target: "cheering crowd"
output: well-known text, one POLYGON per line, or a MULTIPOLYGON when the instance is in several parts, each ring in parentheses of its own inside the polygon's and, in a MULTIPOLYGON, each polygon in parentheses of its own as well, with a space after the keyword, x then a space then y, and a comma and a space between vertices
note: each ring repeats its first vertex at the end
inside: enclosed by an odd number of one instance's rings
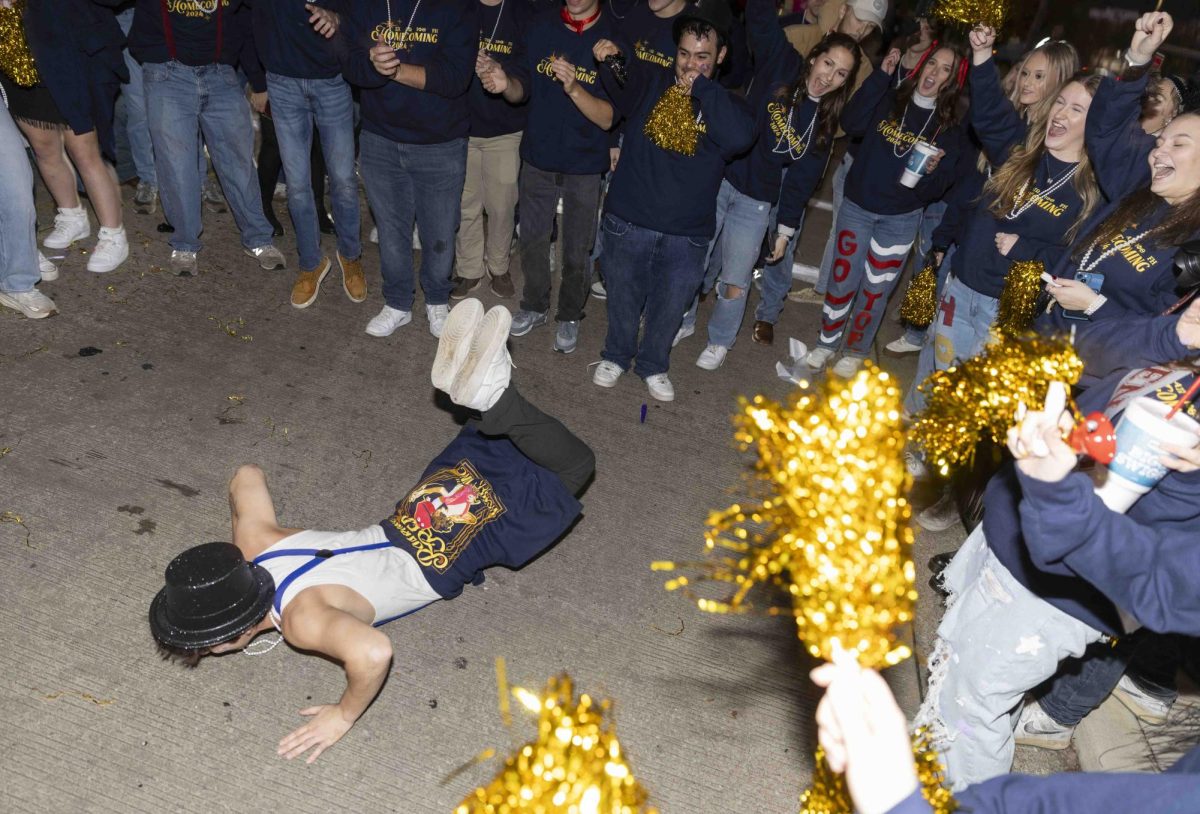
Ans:
MULTIPOLYGON (((711 371, 729 362, 758 278, 751 340, 768 345, 792 284, 792 264, 808 205, 832 168, 833 224, 815 285, 791 296, 822 305, 803 364, 810 372, 851 378, 869 356, 905 268, 932 265, 938 278, 935 321, 886 345, 890 354, 919 354, 917 378, 905 399, 906 419, 925 408, 920 381, 981 352, 990 340, 1012 263, 1038 260, 1046 272, 1037 332, 1072 335, 1086 368, 1073 400, 1116 421, 1139 396, 1174 405, 1193 382, 1200 330, 1200 128, 1200 90, 1190 79, 1161 71, 1158 57, 1176 22, 1160 11, 1138 17, 1117 65, 1086 70, 1070 41, 1050 38, 1002 66, 993 28, 945 29, 922 17, 908 37, 881 49, 889 0, 810 0, 802 12, 783 16, 773 0, 322 0, 307 4, 245 0, 0 0, 11 26, 0 81, 8 111, 0 116, 0 303, 35 319, 55 314, 55 303, 37 287, 60 272, 38 249, 33 169, 58 210, 43 247, 89 246, 88 272, 116 272, 130 256, 115 165, 120 146, 137 173, 136 211, 162 214, 171 272, 203 274, 204 208, 229 208, 248 259, 266 270, 296 265, 291 305, 308 308, 333 270, 351 301, 363 302, 375 276, 364 269, 359 179, 377 235, 384 304, 364 331, 385 338, 412 321, 419 287, 429 332, 441 339, 433 382, 480 416, 479 432, 510 437, 529 471, 503 487, 510 501, 553 496, 552 520, 518 552, 475 554, 452 587, 408 569, 402 613, 455 594, 487 564, 524 564, 568 527, 594 463, 585 444, 521 398, 508 382, 507 338, 545 336, 548 350, 574 353, 588 308, 607 310, 607 331, 592 382, 611 389, 632 369, 655 400, 673 401, 672 350, 697 331, 701 298, 713 297, 696 366, 711 371), (271 195, 282 178, 299 257, 286 259, 271 240, 282 232, 271 195), (520 297, 515 313, 483 313, 472 295, 486 284, 498 298, 520 297), (72 31, 62 33, 51 8, 70 7, 72 31), (549 340, 555 255, 560 275, 549 340)), ((1120 512, 1101 498, 1062 435, 1073 419, 1061 397, 1018 415, 1004 461, 988 477, 965 544, 936 563, 946 602, 917 724, 931 732, 959 801, 981 811, 1091 811, 1114 797, 1200 802, 1198 751, 1163 776, 1012 778, 1014 744, 1065 749, 1077 722, 1113 692, 1147 723, 1168 719, 1178 667, 1197 667, 1200 591, 1195 588, 1200 441, 1164 446, 1165 477, 1120 512)), ((249 613, 202 637, 161 606, 152 621, 158 642, 189 660, 241 647, 276 626, 293 645, 330 654, 347 666, 347 695, 281 744, 281 754, 314 758, 344 735, 379 691, 378 666, 392 656, 369 626, 397 616, 314 599, 270 611, 264 578, 246 570, 249 613)), ((862 811, 922 811, 904 720, 878 677, 846 660, 819 668, 813 678, 828 689, 817 715, 821 741, 862 811)), ((226 565, 232 574, 297 531, 278 527, 261 472, 241 470, 231 489, 247 527, 226 565)), ((425 508, 452 525, 486 516, 486 494, 444 490, 425 508)), ((960 522, 955 491, 950 483, 917 521, 935 531, 960 522)), ((916 445, 905 456, 914 479, 936 479, 916 445)), ((384 590, 377 581, 345 584, 359 598, 384 590)), ((506 457, 487 478, 515 479, 506 457)))

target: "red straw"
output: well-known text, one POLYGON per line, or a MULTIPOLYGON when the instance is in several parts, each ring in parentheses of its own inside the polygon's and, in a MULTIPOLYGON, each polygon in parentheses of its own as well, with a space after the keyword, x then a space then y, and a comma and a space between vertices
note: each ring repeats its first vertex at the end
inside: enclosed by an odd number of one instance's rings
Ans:
POLYGON ((1166 416, 1166 420, 1170 420, 1200 389, 1200 376, 1197 377, 1192 384, 1184 394, 1170 410, 1166 416))

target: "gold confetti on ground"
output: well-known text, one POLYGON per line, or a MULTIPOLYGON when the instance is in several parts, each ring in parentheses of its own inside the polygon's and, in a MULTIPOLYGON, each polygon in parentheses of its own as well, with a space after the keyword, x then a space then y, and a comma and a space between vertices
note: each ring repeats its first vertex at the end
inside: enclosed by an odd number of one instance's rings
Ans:
POLYGON ((1037 315, 1037 304, 1042 291, 1042 281, 1041 276, 1045 271, 1044 263, 1040 261, 1016 261, 1012 265, 1006 277, 1004 286, 999 302, 996 324, 999 329, 1006 333, 1018 333, 1029 330, 1037 315))
POLYGON ((0 459, 6 456, 12 452, 14 448, 5 446, 7 447, 0 448, 0 459))
POLYGON ((1007 18, 1009 7, 1009 0, 936 0, 932 10, 932 16, 943 21, 971 26, 982 23, 999 31, 1007 18))
POLYGON ((58 691, 41 696, 42 700, 50 702, 65 697, 77 697, 83 700, 100 707, 104 707, 109 706, 115 703, 115 699, 101 699, 89 693, 73 691, 58 691))
POLYGON ((38 548, 31 544, 31 531, 24 521, 22 516, 10 510, 0 512, 0 524, 12 524, 20 526, 25 531, 25 545, 30 548, 38 548))
POLYGON ((917 328, 924 328, 931 324, 936 314, 937 300, 936 294, 937 284, 937 276, 933 265, 927 265, 911 280, 905 293, 900 309, 900 317, 917 328))
POLYGON ((613 729, 609 701, 596 702, 587 694, 575 696, 572 680, 566 674, 550 679, 542 696, 515 687, 512 693, 528 710, 538 715, 537 737, 523 746, 507 760, 503 768, 487 786, 476 789, 455 810, 455 814, 653 814, 655 809, 647 808, 647 793, 635 779, 613 729))
POLYGON ((252 335, 242 333, 242 329, 245 327, 246 323, 245 319, 240 317, 227 321, 225 321, 215 316, 210 315, 208 319, 216 323, 228 336, 247 342, 254 340, 252 335))
POLYGON ((830 375, 815 391, 799 394, 785 406, 760 397, 741 401, 741 411, 735 417, 735 440, 757 454, 754 476, 763 497, 709 514, 705 540, 711 559, 698 563, 654 562, 654 570, 699 570, 695 580, 682 575, 665 583, 668 590, 683 589, 705 612, 734 613, 754 609, 749 597, 752 589, 769 584, 780 586, 789 597, 790 607, 767 607, 766 612, 794 616, 799 637, 813 656, 830 660, 835 640, 868 667, 880 668, 898 663, 912 652, 898 640, 896 628, 911 621, 916 598, 909 523, 911 508, 905 497, 910 481, 902 457, 904 441, 900 418, 901 392, 895 379, 869 362, 852 380, 830 375), (733 594, 723 601, 700 596, 689 587, 694 582, 731 583, 733 594))
MULTIPOLYGON (((851 814, 855 811, 843 776, 832 771, 825 758, 824 751, 818 746, 815 756, 816 760, 812 785, 803 794, 800 801, 800 814, 851 814)), ((919 786, 923 796, 935 814, 950 814, 958 809, 958 804, 944 784, 944 767, 937 753, 933 748, 925 731, 921 729, 914 733, 912 745, 919 786)))
POLYGON ((10 7, 0 7, 0 69, 20 87, 31 88, 38 84, 40 79, 24 30, 23 17, 27 4, 25 0, 15 0, 10 7))
POLYGON ((1083 364, 1069 341, 1063 338, 1049 338, 1034 334, 997 334, 981 354, 947 370, 935 372, 919 388, 926 396, 926 407, 917 417, 910 431, 912 439, 922 448, 926 458, 945 477, 953 470, 971 464, 976 447, 985 437, 1003 445, 1020 401, 1033 408, 1043 403, 1051 381, 1061 381, 1069 386, 1077 382, 1083 370, 1083 364))
POLYGON ((675 83, 664 92, 653 108, 644 125, 644 134, 655 144, 664 149, 690 156, 695 155, 698 139, 698 125, 696 121, 691 96, 682 85, 675 83))

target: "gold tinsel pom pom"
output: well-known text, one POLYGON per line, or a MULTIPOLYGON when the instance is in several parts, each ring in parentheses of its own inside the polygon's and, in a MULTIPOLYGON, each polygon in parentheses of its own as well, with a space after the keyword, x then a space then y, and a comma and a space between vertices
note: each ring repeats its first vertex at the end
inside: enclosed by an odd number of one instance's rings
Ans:
POLYGON ((931 324, 936 314, 937 302, 936 296, 937 280, 936 271, 932 265, 927 265, 911 279, 900 307, 900 317, 917 328, 924 328, 931 324))
MULTIPOLYGON (((852 814, 855 810, 842 775, 834 773, 829 767, 822 749, 818 747, 815 755, 816 761, 812 785, 803 794, 800 801, 800 814, 852 814)), ((958 805, 944 784, 944 768, 925 731, 921 729, 914 733, 912 746, 919 786, 923 796, 935 814, 950 814, 958 809, 958 805)))
POLYGON ((15 0, 12 6, 7 8, 0 7, 0 69, 20 87, 33 87, 40 81, 33 57, 27 42, 22 19, 26 6, 26 0, 15 0))
POLYGON ((1000 298, 996 323, 1001 331, 1007 333, 1018 333, 1029 329, 1037 315, 1037 302, 1042 290, 1041 276, 1046 269, 1042 261, 1016 261, 1011 266, 1000 298))
POLYGON ((655 570, 699 569, 696 581, 718 581, 734 585, 732 596, 722 602, 700 597, 687 588, 694 581, 683 575, 666 583, 667 590, 683 588, 705 612, 730 613, 752 610, 748 595, 755 586, 773 583, 787 592, 790 607, 768 608, 768 613, 793 615, 805 648, 816 658, 830 660, 834 641, 854 653, 862 665, 877 668, 895 664, 911 654, 897 639, 895 629, 911 620, 916 595, 911 554, 910 506, 904 496, 910 481, 902 459, 904 439, 900 421, 901 393, 894 379, 869 363, 849 381, 832 375, 815 391, 799 395, 786 407, 758 396, 751 402, 741 399, 741 411, 735 418, 737 442, 757 452, 754 480, 765 497, 710 514, 705 537, 707 549, 733 552, 696 564, 654 563, 655 570))
POLYGON ((643 132, 653 143, 662 148, 690 156, 695 154, 698 140, 697 125, 690 95, 682 85, 676 83, 667 89, 656 103, 646 121, 643 132))
POLYGON ((919 386, 927 396, 926 408, 918 416, 910 431, 912 437, 943 476, 962 465, 969 465, 977 445, 985 437, 1003 445, 1020 401, 1033 408, 1043 403, 1050 383, 1058 380, 1069 385, 1077 383, 1084 366, 1069 341, 1062 338, 1050 338, 1031 334, 996 334, 981 354, 947 370, 936 372, 919 386))
POLYGON ((1009 2, 1005 0, 937 0, 932 9, 932 14, 935 18, 948 22, 962 24, 971 27, 980 23, 998 30, 1003 26, 1009 10, 1009 2))
POLYGON ((565 674, 549 681, 542 697, 521 689, 513 689, 514 696, 539 717, 537 737, 508 759, 503 769, 486 787, 478 788, 455 809, 455 814, 621 814, 654 814, 654 809, 646 808, 647 793, 635 779, 609 721, 610 704, 606 701, 596 702, 586 693, 576 699, 571 678, 565 674))

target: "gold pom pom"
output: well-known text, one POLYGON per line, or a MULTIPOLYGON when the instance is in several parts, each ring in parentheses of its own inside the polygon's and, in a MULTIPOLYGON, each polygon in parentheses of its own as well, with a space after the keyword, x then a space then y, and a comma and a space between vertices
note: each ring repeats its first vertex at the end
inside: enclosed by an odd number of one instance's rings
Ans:
POLYGON ((1008 0, 937 0, 932 9, 932 16, 946 22, 957 23, 972 27, 977 24, 983 24, 999 30, 1004 24, 1009 8, 1008 0))
POLYGON ((17 0, 8 8, 0 7, 0 69, 20 87, 32 87, 38 84, 40 80, 33 57, 24 32, 23 15, 26 8, 26 0, 17 0))
POLYGON ((893 377, 868 363, 852 380, 831 376, 815 392, 799 395, 786 407, 757 396, 751 403, 743 399, 735 420, 737 441, 758 453, 753 480, 763 497, 710 514, 705 537, 707 549, 732 553, 699 563, 658 563, 657 570, 698 569, 697 578, 678 577, 666 583, 668 590, 681 589, 705 611, 720 613, 745 612, 754 608, 748 597, 753 588, 772 582, 788 594, 790 607, 768 607, 766 613, 793 615, 799 637, 813 656, 829 660, 835 640, 863 664, 875 668, 896 664, 911 653, 897 638, 895 628, 911 620, 916 597, 911 551, 910 506, 904 496, 910 481, 902 459, 904 439, 900 421, 900 391, 893 377), (721 601, 694 594, 692 582, 731 582, 734 593, 721 601))
POLYGON ((653 108, 644 125, 644 133, 653 143, 662 148, 690 156, 695 155, 698 138, 697 124, 690 94, 682 85, 675 83, 664 92, 653 108))
POLYGON ((1060 381, 1069 385, 1078 382, 1084 366, 1069 341, 1062 338, 1049 338, 1034 334, 996 334, 982 353, 957 366, 932 374, 919 388, 927 397, 926 407, 917 417, 910 430, 911 436, 942 475, 948 475, 951 469, 970 464, 977 444, 985 437, 1003 445, 1020 401, 1033 408, 1043 403, 1051 381, 1060 381))
MULTIPOLYGON (((818 746, 815 755, 815 764, 812 785, 803 794, 800 801, 800 814, 852 814, 855 810, 843 777, 831 770, 822 749, 818 746)), ((923 796, 935 814, 950 814, 958 809, 958 804, 944 784, 944 768, 924 729, 919 729, 913 734, 912 746, 919 787, 923 796)))
POLYGON ((542 696, 517 688, 512 693, 527 709, 539 715, 537 738, 521 747, 508 761, 491 783, 474 791, 454 811, 458 814, 654 814, 654 809, 646 807, 647 793, 634 777, 609 720, 610 704, 606 701, 595 702, 587 693, 576 699, 571 678, 564 674, 549 681, 542 696))
POLYGON ((1044 262, 1036 261, 1016 261, 1011 266, 1000 298, 996 323, 1001 331, 1007 333, 1019 333, 1029 329, 1037 315, 1037 302, 1042 290, 1041 276, 1045 270, 1044 262))
POLYGON ((937 280, 936 271, 932 265, 927 265, 911 279, 900 307, 900 317, 917 328, 925 328, 930 325, 936 315, 937 301, 936 296, 937 280))

